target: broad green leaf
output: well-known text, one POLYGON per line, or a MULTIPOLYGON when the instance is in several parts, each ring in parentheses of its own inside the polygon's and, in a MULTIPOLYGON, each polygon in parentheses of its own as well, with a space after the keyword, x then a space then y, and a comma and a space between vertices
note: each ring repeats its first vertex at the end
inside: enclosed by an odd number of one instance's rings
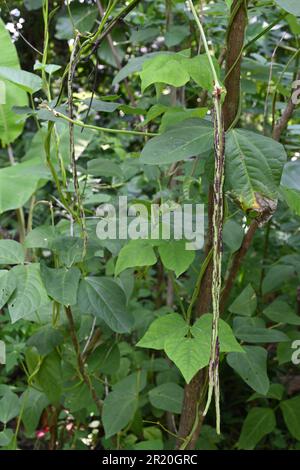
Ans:
POLYGON ((265 399, 265 398, 277 400, 281 401, 285 390, 285 388, 282 384, 276 383, 272 383, 274 384, 271 384, 267 394, 265 395, 260 394, 256 392, 252 394, 248 401, 252 401, 261 398, 265 399))
POLYGON ((144 63, 151 58, 161 54, 161 52, 154 52, 152 53, 144 54, 144 55, 136 57, 131 58, 128 62, 116 75, 112 83, 112 86, 115 86, 127 77, 133 73, 141 71, 144 63))
POLYGON ((31 387, 30 387, 23 393, 23 405, 24 407, 22 417, 22 421, 24 425, 27 432, 32 434, 36 430, 39 423, 42 412, 46 408, 49 403, 49 401, 45 394, 31 387))
POLYGON ((275 0, 275 1, 279 7, 280 6, 283 9, 289 13, 293 14, 296 16, 300 16, 300 5, 298 0, 275 0))
POLYGON ((62 392, 62 378, 61 359, 59 355, 56 351, 54 351, 44 358, 38 372, 35 377, 40 387, 44 392, 51 403, 51 404, 58 405, 60 401, 62 392))
POLYGON ((29 72, 22 70, 18 70, 13 67, 8 67, 0 66, 0 78, 7 80, 26 92, 32 94, 38 91, 42 88, 42 79, 38 76, 29 72))
MULTIPOLYGON (((190 59, 186 62, 188 71, 192 79, 200 86, 205 90, 212 91, 214 86, 214 80, 208 58, 206 54, 201 54, 190 59)), ((218 62, 212 57, 214 64, 218 76, 220 75, 219 66, 218 62)))
POLYGON ((24 249, 22 245, 16 241, 7 239, 3 240, 0 240, 0 264, 23 264, 25 260, 25 253, 24 249))
POLYGON ((8 390, 0 401, 0 422, 6 424, 18 415, 20 411, 20 400, 18 396, 14 393, 8 390))
POLYGON ((63 305, 72 305, 76 304, 77 300, 77 296, 78 286, 81 274, 80 270, 75 267, 69 269, 65 268, 52 269, 42 264, 41 267, 41 276, 48 294, 50 296, 55 300, 63 305))
POLYGON ((72 29, 74 28, 83 34, 90 31, 96 19, 97 15, 97 8, 92 6, 76 4, 75 5, 71 4, 70 7, 72 18, 70 18, 68 14, 59 16, 56 25, 56 31, 55 35, 56 39, 64 40, 68 40, 74 37, 77 33, 72 29))
POLYGON ((162 83, 178 87, 184 86, 189 80, 190 76, 182 62, 185 57, 180 54, 175 54, 158 55, 146 61, 143 65, 140 75, 142 82, 141 89, 142 87, 142 94, 148 86, 155 83, 162 83))
POLYGON ((89 161, 87 167, 87 173, 93 175, 93 176, 104 177, 117 177, 121 179, 122 179, 123 175, 119 165, 116 163, 108 159, 102 158, 98 158, 89 161))
POLYGON ((0 270, 0 310, 5 305, 11 296, 14 291, 16 287, 16 280, 13 274, 13 272, 4 270, 0 270))
POLYGON ((174 271, 177 277, 179 276, 187 270, 194 260, 195 256, 195 252, 191 250, 185 250, 185 240, 179 240, 177 241, 170 241, 163 243, 158 247, 158 251, 161 258, 162 262, 166 269, 174 271))
MULTIPOLYGON (((204 314, 195 322, 191 329, 192 335, 196 338, 210 351, 211 334, 212 326, 212 314, 204 314)), ((245 352, 241 346, 237 341, 233 333, 231 328, 224 320, 220 319, 219 324, 219 334, 220 352, 245 352)))
POLYGON ((133 418, 138 407, 138 401, 139 393, 146 385, 146 373, 144 371, 131 374, 120 381, 113 386, 113 391, 106 396, 103 406, 102 419, 105 432, 105 437, 107 438, 115 434, 125 428, 133 418))
POLYGON ((181 338, 172 334, 165 341, 164 350, 171 361, 174 362, 182 374, 188 384, 198 371, 209 363, 210 353, 210 347, 203 343, 197 338, 181 338))
MULTIPOLYGON (((91 104, 91 108, 93 109, 97 112, 106 112, 110 113, 115 111, 122 106, 121 103, 115 102, 105 101, 98 99, 93 99, 91 104)), ((88 105, 90 105, 90 99, 88 99, 84 101, 88 105)))
POLYGON ((44 185, 50 177, 50 174, 45 165, 42 163, 40 158, 34 160, 23 162, 10 167, 0 169, 0 214, 8 210, 11 210, 19 208, 23 206, 37 189, 40 180, 44 180, 44 185))
POLYGON ((27 10, 31 11, 34 10, 38 9, 42 7, 43 3, 44 0, 24 0, 24 4, 27 10))
POLYGON ((280 407, 282 411, 285 423, 288 429, 292 436, 298 440, 300 440, 300 394, 290 399, 280 402, 280 407))
POLYGON ((276 426, 276 422, 275 415, 273 410, 269 408, 262 408, 256 407, 251 409, 243 423, 241 434, 239 438, 238 447, 240 449, 251 450, 255 448, 255 447, 264 436, 273 432, 276 426))
POLYGON ((134 450, 159 450, 164 450, 164 444, 162 440, 158 439, 150 439, 152 440, 141 441, 136 444, 134 444, 133 449, 134 450))
POLYGON ((148 241, 142 240, 131 240, 120 250, 116 264, 115 269, 115 274, 116 276, 126 269, 133 267, 150 266, 155 264, 157 260, 153 249, 151 245, 148 241))
POLYGON ((39 264, 29 264, 25 266, 21 265, 19 266, 15 266, 12 270, 16 279, 16 289, 9 301, 8 308, 12 323, 14 323, 18 320, 27 316, 34 312, 42 306, 48 303, 49 299, 40 275, 40 268, 39 264))
POLYGON ((103 404, 102 420, 106 439, 114 435, 126 427, 134 417, 138 404, 138 394, 130 390, 129 391, 123 390, 116 390, 109 393, 106 397, 103 404))
POLYGON ((176 313, 172 313, 158 318, 152 323, 147 331, 140 341, 137 344, 137 346, 142 347, 160 350, 160 349, 164 349, 165 342, 167 338, 171 335, 175 335, 179 338, 184 338, 184 337, 188 331, 188 326, 184 320, 182 316, 176 313))
MULTIPOLYGON (((13 142, 21 133, 24 125, 24 121, 19 121, 19 117, 12 109, 13 106, 26 106, 28 102, 26 92, 25 92, 12 83, 6 80, 0 80, 0 93, 4 92, 4 96, 0 95, 0 141, 3 146, 13 142)), ((19 71, 20 67, 16 49, 2 19, 0 17, 0 40, 1 48, 0 67, 12 67, 19 71)), ((0 191, 0 213, 1 211, 1 195, 2 191, 0 191)), ((2 184, 0 179, 0 188, 2 184)), ((20 190, 20 185, 18 189, 20 190)))
POLYGON ((66 267, 70 267, 74 264, 82 261, 84 250, 84 242, 82 238, 69 236, 61 236, 56 238, 51 242, 50 247, 56 254, 61 264, 65 265, 66 267))
POLYGON ((40 355, 44 356, 48 354, 56 347, 64 341, 64 337, 62 333, 58 329, 54 328, 50 325, 46 325, 42 327, 28 339, 27 343, 28 345, 36 348, 40 355))
POLYGON ((270 267, 266 275, 263 280, 262 287, 262 293, 265 294, 273 291, 281 287, 282 287, 283 283, 287 281, 291 277, 295 274, 295 270, 293 266, 287 265, 282 265, 276 264, 270 267))
POLYGON ((289 305, 285 302, 281 300, 276 300, 263 310, 264 315, 268 317, 271 320, 276 323, 280 323, 294 325, 300 325, 300 318, 289 305))
POLYGON ((252 210, 260 213, 266 210, 274 210, 278 196, 278 191, 283 167, 287 157, 284 147, 273 139, 261 135, 247 130, 237 129, 233 129, 227 134, 226 145, 226 183, 227 187, 244 211, 252 210))
POLYGON ((151 404, 155 407, 162 410, 172 412, 170 413, 180 414, 181 412, 183 402, 184 390, 178 384, 174 383, 167 382, 154 388, 150 390, 149 395, 149 399, 151 404))
MULTIPOLYGON (((65 405, 70 411, 71 413, 75 413, 84 409, 86 414, 94 413, 98 413, 98 411, 90 391, 85 382, 77 383, 73 388, 72 393, 68 393, 66 396, 65 405)), ((103 385, 97 380, 92 380, 92 383, 97 393, 97 397, 102 397, 103 393, 103 385)))
POLYGON ((158 165, 173 163, 181 160, 185 160, 193 156, 202 156, 208 152, 213 150, 213 129, 210 123, 206 121, 198 119, 187 120, 174 126, 162 134, 149 140, 146 144, 141 154, 141 162, 145 164, 158 165))
POLYGON ((7 446, 11 443, 14 436, 12 429, 8 428, 0 432, 0 447, 7 446))
POLYGON ((300 161, 290 161, 285 164, 281 180, 281 190, 286 201, 291 210, 297 215, 300 215, 300 161))
POLYGON ((48 225, 42 225, 37 227, 29 232, 26 237, 25 242, 25 248, 50 248, 51 244, 56 237, 57 233, 56 228, 48 225))
POLYGON ((253 346, 244 346, 243 350, 247 353, 231 353, 227 355, 227 362, 241 377, 250 387, 259 393, 266 395, 269 389, 269 379, 267 373, 267 351, 261 347, 253 346))
POLYGON ((223 229, 223 239, 224 243, 228 246, 231 252, 233 253, 239 249, 242 243, 244 235, 244 232, 240 224, 239 224, 233 220, 230 219, 225 222, 223 229))
POLYGON ((189 119, 198 118, 203 118, 206 116, 208 109, 206 108, 196 108, 190 109, 179 107, 173 107, 169 108, 165 107, 164 113, 161 120, 161 124, 159 128, 160 133, 164 132, 168 129, 179 123, 189 119))
POLYGON ((230 306, 229 309, 230 312, 240 315, 251 316, 255 312, 257 305, 257 299, 256 294, 250 283, 248 285, 234 301, 230 306))
POLYGON ((111 344, 110 342, 106 342, 97 347, 89 357, 88 362, 89 370, 93 372, 101 372, 104 374, 110 375, 114 374, 119 370, 120 364, 120 352, 119 348, 117 344, 111 344))
POLYGON ((81 312, 91 314, 102 319, 113 331, 121 333, 129 332, 133 324, 133 318, 126 308, 126 296, 122 288, 112 279, 101 277, 87 277, 80 282, 78 296, 78 306, 81 312))
POLYGON ((234 329, 235 335, 241 340, 246 342, 255 343, 270 343, 290 341, 289 340, 288 336, 282 332, 274 329, 270 329, 263 327, 255 326, 243 322, 239 322, 234 329))
POLYGON ((165 35, 165 42, 168 48, 170 48, 179 44, 187 37, 189 36, 190 32, 187 25, 171 25, 171 26, 168 30, 165 35))

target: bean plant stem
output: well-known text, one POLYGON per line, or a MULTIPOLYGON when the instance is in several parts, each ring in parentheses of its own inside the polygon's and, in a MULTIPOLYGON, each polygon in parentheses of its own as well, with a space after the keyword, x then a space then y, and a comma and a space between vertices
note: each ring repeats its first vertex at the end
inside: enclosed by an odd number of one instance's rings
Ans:
POLYGON ((222 97, 224 91, 219 81, 213 61, 210 52, 204 30, 201 23, 194 6, 192 0, 189 0, 189 4, 199 30, 201 37, 211 70, 214 82, 213 96, 214 118, 214 136, 215 158, 214 193, 213 218, 213 264, 212 287, 212 296, 213 314, 211 340, 211 354, 209 364, 209 382, 207 402, 203 415, 207 414, 212 398, 213 390, 215 394, 216 420, 216 428, 218 435, 220 432, 220 416, 219 393, 219 339, 218 335, 219 327, 219 318, 220 312, 219 308, 221 289, 222 240, 223 210, 223 194, 224 174, 225 152, 225 136, 222 112, 222 97))

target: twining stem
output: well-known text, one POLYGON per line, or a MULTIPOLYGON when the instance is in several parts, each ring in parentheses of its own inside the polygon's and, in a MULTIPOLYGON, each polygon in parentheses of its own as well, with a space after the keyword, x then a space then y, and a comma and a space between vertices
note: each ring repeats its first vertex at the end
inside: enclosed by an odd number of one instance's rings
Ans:
POLYGON ((73 316, 71 308, 66 305, 65 310, 69 325, 70 333, 71 338, 76 355, 78 368, 83 380, 86 384, 96 405, 100 416, 102 412, 102 403, 98 396, 85 367, 84 361, 80 350, 80 346, 78 340, 73 316))
POLYGON ((159 135, 158 133, 151 133, 147 132, 130 130, 122 129, 117 129, 101 127, 93 125, 87 124, 80 120, 75 120, 63 114, 52 108, 47 105, 43 105, 48 111, 52 112, 55 117, 60 118, 68 122, 80 127, 113 134, 130 135, 138 136, 153 137, 159 135))
POLYGON ((194 6, 192 0, 189 0, 189 4, 197 25, 199 29, 201 37, 211 70, 214 82, 213 97, 214 121, 214 135, 215 161, 213 215, 212 221, 213 229, 213 262, 212 285, 212 298, 213 314, 211 340, 211 354, 209 364, 209 382, 207 402, 203 415, 205 416, 209 408, 212 398, 213 391, 215 392, 216 426, 217 433, 220 433, 220 415, 219 392, 219 339, 218 335, 219 329, 219 320, 220 312, 219 308, 221 289, 222 242, 223 208, 223 194, 224 174, 225 152, 225 136, 222 112, 222 98, 225 91, 219 81, 213 61, 210 52, 205 34, 201 23, 194 6))
POLYGON ((81 226, 84 245, 82 256, 84 258, 87 242, 87 233, 85 219, 85 214, 81 198, 79 183, 78 178, 76 161, 75 148, 74 134, 73 111, 73 82, 74 76, 76 69, 76 62, 75 58, 77 47, 79 40, 79 33, 75 39, 72 50, 70 60, 70 64, 68 76, 68 101, 69 125, 69 140, 70 156, 74 188, 75 196, 80 223, 81 226))

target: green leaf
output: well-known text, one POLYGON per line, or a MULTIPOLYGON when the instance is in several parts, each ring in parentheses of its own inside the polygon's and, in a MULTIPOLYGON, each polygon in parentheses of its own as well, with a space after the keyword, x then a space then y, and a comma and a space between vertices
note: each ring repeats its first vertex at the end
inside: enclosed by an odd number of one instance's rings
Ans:
POLYGON ((0 401, 0 422, 6 424, 18 415, 20 411, 20 401, 18 396, 14 393, 8 390, 0 401))
POLYGON ((297 0, 275 0, 276 3, 283 9, 289 13, 293 14, 296 16, 300 16, 300 8, 299 1, 297 0))
POLYGON ((35 263, 24 266, 23 265, 17 266, 11 269, 16 279, 16 289, 9 301, 8 308, 12 323, 14 323, 18 320, 27 316, 39 309, 42 306, 49 302, 49 299, 46 291, 43 285, 40 273, 40 268, 39 264, 33 264, 35 263))
POLYGON ((194 260, 195 256, 195 252, 191 250, 185 250, 185 244, 186 244, 185 240, 181 240, 177 241, 170 241, 163 243, 158 247, 158 251, 161 258, 162 262, 166 269, 174 271, 177 277, 179 276, 187 270, 194 260))
POLYGON ((270 329, 249 324, 243 322, 239 322, 234 329, 235 335, 241 340, 246 342, 255 343, 270 343, 290 341, 289 340, 288 336, 282 332, 274 329, 270 329))
POLYGON ((56 238, 57 234, 56 228, 52 226, 46 225, 42 225, 37 227, 29 232, 26 237, 25 242, 25 248, 49 248, 54 239, 56 238))
POLYGON ((282 287, 283 283, 287 281, 291 277, 295 274, 295 267, 288 265, 281 265, 277 264, 270 267, 263 281, 262 286, 262 295, 273 291, 281 287, 282 287))
POLYGON ((141 71, 144 63, 151 58, 161 54, 161 52, 154 52, 152 53, 144 54, 144 55, 136 57, 131 58, 128 62, 116 75, 112 83, 112 86, 115 86, 127 77, 133 73, 141 71))
POLYGON ((149 399, 151 404, 155 407, 162 410, 172 412, 170 413, 180 414, 181 412, 183 402, 184 392, 183 388, 178 385, 179 384, 167 382, 152 389, 149 393, 149 399))
POLYGON ((227 187, 244 211, 252 210, 259 213, 264 211, 268 206, 268 202, 265 198, 271 200, 269 209, 272 210, 272 200, 275 204, 278 198, 278 190, 280 182, 282 170, 287 157, 284 147, 279 143, 272 139, 250 131, 238 129, 233 129, 227 134, 226 145, 226 181, 227 187))
POLYGON ((203 118, 206 116, 208 109, 206 108, 193 108, 189 109, 180 107, 173 107, 169 108, 165 107, 164 114, 161 120, 161 124, 159 128, 160 133, 164 132, 168 129, 179 123, 189 119, 198 118, 203 118))
POLYGON ((120 333, 129 332, 133 324, 133 318, 126 308, 126 296, 123 290, 116 282, 111 279, 102 277, 87 277, 80 282, 78 297, 78 307, 82 313, 88 313, 100 318, 114 331, 120 333))
POLYGON ((285 164, 283 171, 281 182, 281 187, 282 193, 287 203, 290 208, 296 215, 300 215, 300 161, 290 161, 285 164))
MULTIPOLYGON (((213 91, 214 85, 214 79, 208 58, 206 54, 201 54, 190 59, 186 62, 188 71, 192 79, 200 86, 204 89, 209 91, 213 91)), ((216 59, 212 58, 218 76, 220 76, 219 65, 216 59)))
POLYGON ((224 243, 228 246, 231 252, 233 253, 239 249, 242 243, 244 235, 244 232, 240 224, 239 224, 233 220, 230 219, 225 222, 223 229, 223 239, 224 243))
POLYGON ((178 87, 184 86, 189 80, 190 76, 181 60, 186 58, 180 54, 175 54, 158 55, 144 62, 140 75, 142 82, 141 89, 142 87, 142 94, 148 86, 155 83, 162 83, 178 87))
POLYGON ((259 393, 266 395, 269 388, 269 379, 267 373, 267 351, 261 347, 253 346, 244 346, 244 350, 247 354, 237 353, 231 353, 227 355, 227 362, 241 377, 250 387, 259 393))
POLYGON ((13 431, 9 428, 7 428, 0 432, 0 445, 1 447, 8 446, 11 442, 14 436, 14 435, 13 431))
POLYGON ((81 274, 80 270, 75 267, 68 269, 64 268, 58 269, 52 269, 42 264, 41 267, 41 276, 47 291, 48 295, 52 297, 55 300, 63 305, 72 305, 76 304, 77 300, 77 296, 78 286, 81 274))
MULTIPOLYGON (((15 85, 7 80, 0 80, 0 140, 3 146, 13 142, 21 133, 25 122, 19 120, 19 116, 12 110, 12 106, 26 106, 28 102, 26 93, 15 85), (4 96, 2 96, 2 92, 4 92, 4 96)), ((0 67, 12 67, 19 71, 20 67, 16 49, 2 19, 0 17, 0 40, 1 48, 0 67)), ((0 191, 0 213, 1 211, 1 195, 2 191, 0 191)), ((2 184, 0 179, 0 188, 2 184)), ((20 192, 20 185, 18 189, 20 192)))
POLYGON ((157 260, 153 249, 151 245, 148 241, 142 240, 132 240, 122 248, 119 253, 115 268, 115 275, 118 275, 127 268, 145 266, 150 266, 155 264, 157 260))
POLYGON ((114 374, 119 370, 120 364, 120 352, 119 348, 117 344, 111 344, 110 342, 106 342, 97 347, 89 357, 88 362, 89 370, 93 372, 101 372, 104 374, 110 375, 114 374))
POLYGON ((7 80, 26 92, 32 94, 38 91, 42 88, 42 79, 38 76, 29 72, 21 70, 17 70, 16 68, 12 67, 8 67, 0 66, 0 78, 7 80))
POLYGON ((256 400, 261 398, 265 399, 265 398, 277 400, 281 401, 285 390, 285 388, 282 384, 276 383, 272 383, 274 384, 271 384, 267 394, 265 395, 260 394, 256 392, 252 394, 248 401, 251 401, 256 400))
POLYGON ((108 394, 104 400, 102 416, 102 420, 105 432, 105 437, 108 438, 114 435, 126 427, 133 418, 136 410, 138 406, 138 398, 137 394, 131 391, 127 391, 113 391, 108 394))
POLYGON ((275 415, 273 410, 269 408, 260 408, 256 407, 251 409, 243 423, 241 434, 239 438, 238 447, 240 449, 252 450, 259 442, 264 436, 273 432, 276 426, 276 422, 275 415))
POLYGON ((164 349, 165 342, 167 338, 171 335, 175 335, 179 338, 183 338, 188 331, 188 326, 184 320, 182 316, 176 313, 170 313, 172 314, 165 315, 154 320, 145 334, 142 338, 137 344, 137 346, 147 348, 158 349, 156 350, 164 349))
POLYGON ((189 36, 190 32, 186 24, 185 26, 179 25, 172 25, 168 30, 165 35, 165 42, 168 48, 170 48, 179 44, 186 38, 189 36))
POLYGON ((181 372, 186 382, 188 384, 198 371, 209 363, 210 353, 210 349, 197 338, 183 338, 173 335, 167 338, 165 342, 164 349, 170 360, 172 360, 181 372))
POLYGON ((44 358, 38 372, 35 377, 39 385, 42 389, 51 403, 52 404, 59 405, 62 392, 62 377, 61 360, 59 354, 55 351, 54 351, 44 358))
MULTIPOLYGON (((192 335, 200 341, 208 350, 210 353, 210 348, 212 324, 212 314, 204 314, 195 322, 191 329, 192 335)), ((220 319, 219 324, 219 334, 220 352, 244 352, 244 350, 241 346, 237 341, 233 333, 231 328, 224 320, 220 319)))
POLYGON ((31 387, 29 387, 23 395, 23 401, 24 407, 22 417, 22 421, 25 427, 27 433, 32 433, 36 430, 39 423, 42 412, 46 408, 49 403, 49 401, 45 394, 31 387))
POLYGON ((139 372, 130 375, 116 384, 115 383, 113 391, 108 394, 104 400, 102 416, 102 420, 105 432, 105 437, 108 438, 114 435, 126 427, 133 418, 138 407, 138 400, 139 392, 143 389, 146 384, 146 377, 143 378, 141 373, 139 372))
POLYGON ((0 310, 5 305, 11 296, 14 291, 16 287, 16 280, 12 272, 4 270, 0 270, 0 310))
POLYGON ((32 11, 32 10, 36 10, 42 7, 43 3, 43 0, 24 0, 24 4, 27 10, 32 11))
POLYGON ((299 395, 287 400, 280 402, 280 407, 283 414, 284 420, 289 431, 292 436, 298 440, 300 440, 300 395, 299 395))
POLYGON ((89 161, 87 167, 87 173, 93 175, 93 176, 104 177, 117 177, 121 180, 123 178, 123 174, 118 164, 110 160, 103 158, 98 158, 89 161))
POLYGON ((0 264, 23 264, 25 260, 25 252, 23 246, 19 243, 13 240, 0 240, 0 264))
POLYGON ((85 33, 90 31, 96 19, 97 15, 97 8, 92 6, 76 4, 74 5, 71 4, 70 7, 72 18, 70 18, 68 14, 59 17, 56 23, 56 31, 55 35, 56 39, 64 40, 68 40, 74 37, 76 33, 74 32, 73 28, 84 34, 85 33))
POLYGON ((250 283, 248 285, 234 301, 230 306, 229 309, 230 312, 240 315, 251 316, 255 312, 257 305, 257 299, 256 294, 250 283))
POLYGON ((280 323, 294 325, 300 325, 300 318, 294 311, 286 302, 280 300, 276 300, 263 310, 264 315, 268 317, 271 320, 276 323, 280 323))
MULTIPOLYGON (((0 169, 0 214, 8 210, 16 209, 22 207, 28 200, 36 190, 41 179, 45 179, 44 185, 49 178, 50 180, 50 175, 44 164, 40 163, 40 158, 37 160, 33 160, 20 163, 10 167, 0 169)), ((1 128, 0 130, 0 136, 1 134, 1 128)))
POLYGON ((61 264, 65 265, 66 267, 70 267, 74 264, 82 261, 83 254, 84 250, 84 243, 82 238, 69 236, 61 236, 56 238, 51 242, 50 247, 57 255, 59 260, 61 264))
POLYGON ((28 345, 36 348, 40 355, 44 356, 48 354, 55 348, 64 341, 63 334, 58 330, 50 325, 45 325, 39 329, 39 331, 35 333, 28 339, 27 343, 28 345))
POLYGON ((213 129, 210 123, 206 121, 197 119, 187 120, 174 126, 162 134, 149 140, 143 149, 140 161, 145 164, 167 164, 176 162, 181 160, 185 160, 193 156, 202 155, 213 150, 213 129))

